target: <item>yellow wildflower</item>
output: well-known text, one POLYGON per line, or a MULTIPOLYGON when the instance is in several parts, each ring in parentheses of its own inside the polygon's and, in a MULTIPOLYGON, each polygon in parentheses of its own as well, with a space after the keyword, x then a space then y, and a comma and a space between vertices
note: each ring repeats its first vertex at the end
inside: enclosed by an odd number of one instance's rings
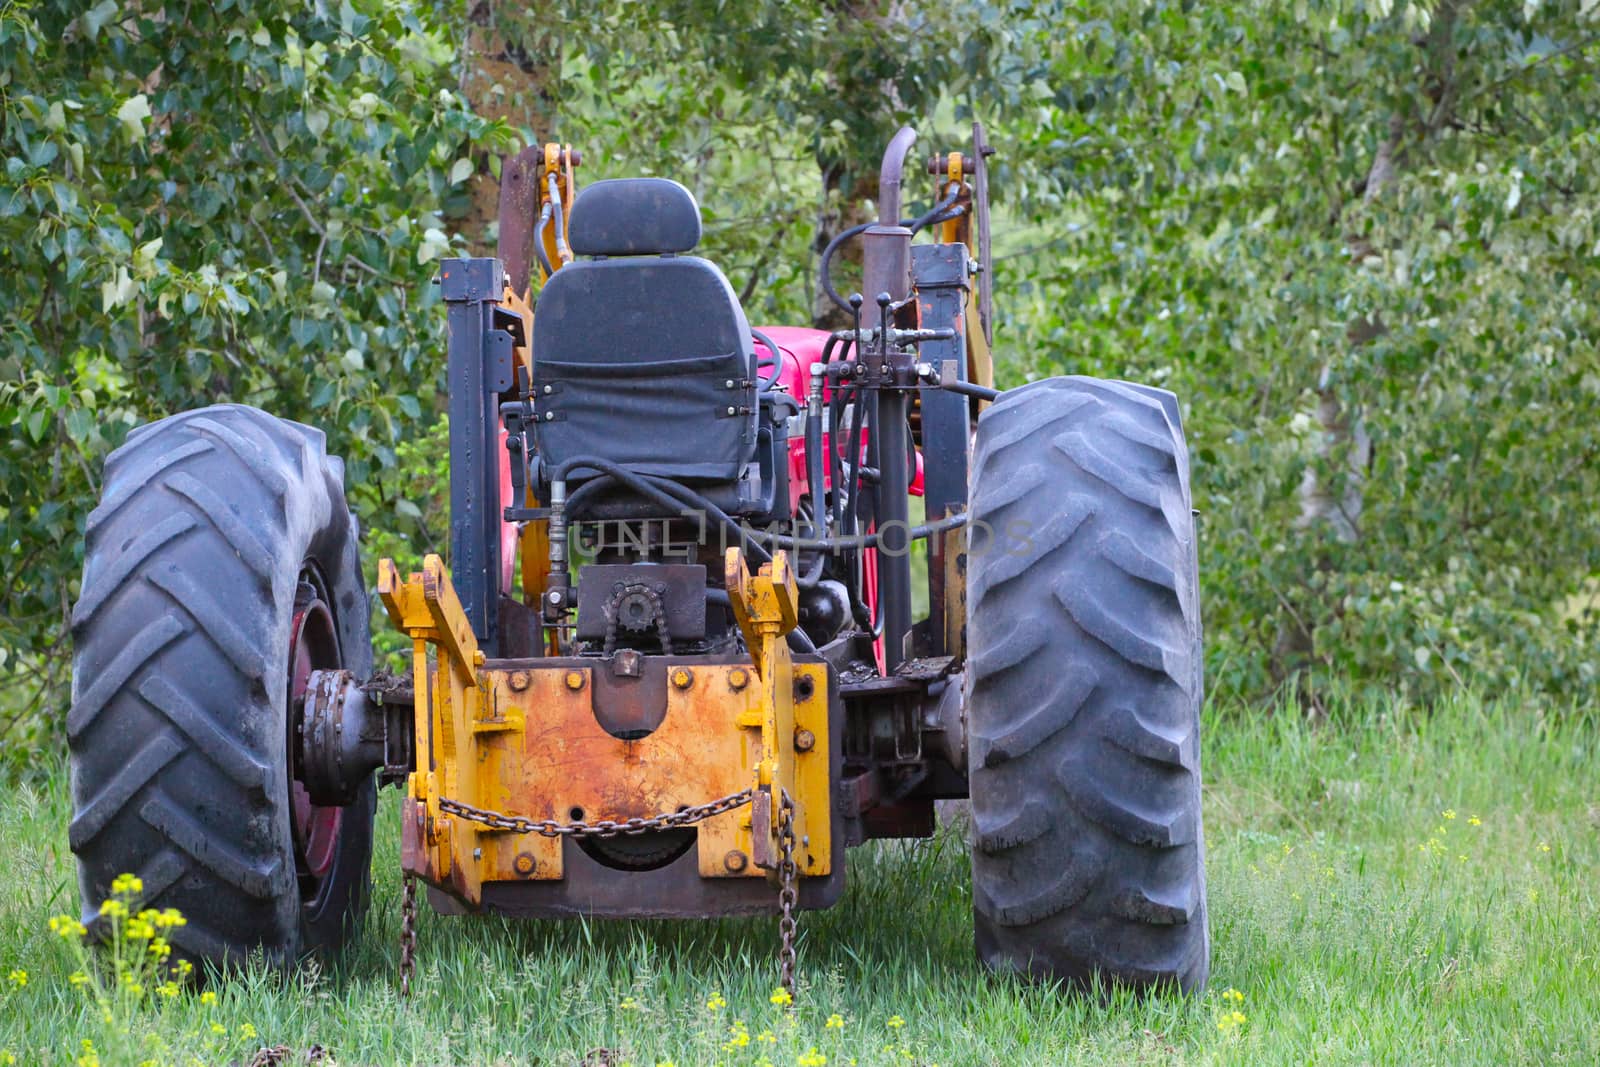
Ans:
POLYGON ((826 1056, 821 1054, 814 1045, 807 1052, 800 1055, 797 1060, 798 1067, 825 1067, 827 1060, 826 1056))
POLYGON ((215 991, 207 990, 201 993, 200 1000, 201 1004, 208 1006, 214 1006, 217 1002, 217 996, 215 991))
POLYGON ((216 1022, 210 1023, 210 1029, 213 1034, 222 1035, 227 1033, 227 1028, 221 1024, 216 1022))
POLYGON ((159 995, 168 998, 173 998, 178 995, 180 988, 177 983, 169 980, 157 986, 156 991, 159 995))
POLYGON ((90 980, 88 975, 82 971, 78 971, 71 974, 68 980, 71 985, 75 987, 80 987, 86 985, 90 980))
POLYGON ((118 895, 141 894, 143 889, 142 880, 133 874, 121 874, 115 878, 112 884, 112 892, 118 895))
POLYGON ((163 929, 182 926, 187 924, 187 920, 176 908, 166 908, 154 916, 152 920, 157 927, 163 929))
POLYGON ((0 1067, 15 1067, 17 1061, 15 1055, 9 1050, 0 1050, 0 1067))
POLYGON ((86 932, 86 928, 76 918, 66 915, 58 915, 51 918, 48 923, 50 931, 64 938, 82 937, 86 932))
POLYGON ((768 1000, 775 1005, 784 1006, 792 1004, 793 998, 787 989, 781 987, 774 990, 768 1000))
POLYGON ((134 917, 128 921, 125 931, 126 936, 131 939, 145 941, 152 939, 155 935, 155 927, 147 920, 140 917, 134 917))
POLYGON ((846 1023, 844 1019, 839 1013, 834 1013, 829 1016, 825 1024, 825 1029, 842 1029, 846 1023))
POLYGON ((1454 809, 1446 809, 1441 813, 1443 818, 1447 820, 1453 820, 1458 816, 1454 809))
POLYGON ((747 1030, 737 1030, 724 1045, 725 1050, 731 1051, 735 1049, 747 1047, 750 1042, 750 1036, 747 1030))
POLYGON ((27 986, 29 977, 27 970, 17 969, 13 969, 8 976, 8 981, 14 987, 18 988, 27 986))
POLYGON ((1551 847, 1545 842, 1541 841, 1538 846, 1538 850, 1542 853, 1548 853, 1551 851, 1551 847))
POLYGON ((893 1029, 898 1029, 905 1026, 905 1020, 898 1014, 894 1014, 887 1020, 886 1025, 893 1029))
POLYGON ((1468 818, 1468 824, 1475 827, 1482 825, 1482 821, 1478 816, 1474 815, 1468 818))
POLYGON ((727 1005, 727 1001, 719 991, 713 991, 708 998, 706 1002, 706 1009, 711 1012, 718 1011, 727 1005))
POLYGON ((239 1028, 239 1032, 242 1037, 246 1039, 253 1039, 257 1037, 257 1031, 251 1023, 245 1022, 239 1028))
POLYGON ((1221 995, 1223 999, 1238 1003, 1243 1001, 1244 996, 1241 992, 1234 988, 1230 987, 1224 991, 1221 995))
POLYGON ((618 1007, 624 1011, 637 1011, 639 1006, 634 997, 629 996, 622 999, 618 1007))
POLYGON ((120 900, 109 899, 102 904, 99 913, 101 917, 114 920, 127 917, 128 912, 126 904, 120 900))
POLYGON ((772 1044, 776 1043, 776 1036, 769 1030, 764 1030, 757 1035, 756 1040, 761 1043, 768 1044, 772 1044))

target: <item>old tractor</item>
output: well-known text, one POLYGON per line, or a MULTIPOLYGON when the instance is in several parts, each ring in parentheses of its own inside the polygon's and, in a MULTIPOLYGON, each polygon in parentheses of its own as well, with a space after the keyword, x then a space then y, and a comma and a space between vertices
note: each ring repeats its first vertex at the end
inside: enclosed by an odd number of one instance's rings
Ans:
POLYGON ((1055 376, 998 393, 992 386, 987 146, 980 126, 963 149, 913 158, 914 131, 901 128, 883 156, 876 222, 840 233, 820 259, 821 284, 849 315, 847 329, 752 328, 724 274, 693 252, 702 233, 698 205, 685 186, 657 177, 576 184, 579 152, 553 143, 523 151, 503 167, 499 258, 447 259, 437 277, 447 318, 450 550, 408 571, 380 562, 375 596, 411 648, 409 675, 375 672, 357 526, 322 431, 229 403, 180 413, 136 430, 106 462, 103 497, 88 518, 69 721, 74 812, 70 827, 87 921, 119 872, 137 873, 145 900, 188 916, 171 940, 192 959, 222 963, 259 951, 282 964, 349 940, 367 908, 377 785, 398 786, 407 936, 420 883, 436 912, 552 917, 780 915, 783 979, 792 983, 795 911, 829 907, 845 892, 849 848, 876 838, 933 835, 936 800, 968 797, 977 955, 991 968, 1051 979, 1195 990, 1209 969, 1197 736, 1203 669, 1187 448, 1173 394, 1121 381, 1055 376), (860 239, 865 296, 839 297, 828 271, 842 242, 860 239), (902 182, 927 172, 927 210, 903 218, 902 182))

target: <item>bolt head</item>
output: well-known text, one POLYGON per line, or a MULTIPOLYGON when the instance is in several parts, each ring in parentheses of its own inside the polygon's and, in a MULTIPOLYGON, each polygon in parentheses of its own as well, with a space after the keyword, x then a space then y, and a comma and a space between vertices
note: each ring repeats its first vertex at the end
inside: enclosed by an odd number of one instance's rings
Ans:
POLYGON ((473 853, 473 860, 482 860, 482 848, 474 848, 473 853))
POLYGON ((571 691, 576 692, 582 690, 586 682, 586 678, 584 672, 577 670, 570 670, 566 672, 564 680, 567 688, 571 691))
POLYGON ((748 858, 741 850, 731 850, 725 854, 723 862, 726 870, 732 873, 742 872, 748 866, 748 858))
POLYGON ((815 747, 816 737, 812 731, 804 729, 797 729, 794 736, 794 744, 795 750, 802 753, 809 752, 815 747))
POLYGON ((526 877, 534 873, 536 863, 532 854, 524 851, 516 856, 513 863, 513 868, 517 874, 526 877))
POLYGON ((680 690, 685 690, 691 687, 693 683, 693 673, 688 667, 677 667, 672 671, 671 680, 674 687, 680 690))
POLYGON ((745 668, 737 667, 728 673, 728 681, 730 688, 734 691, 741 691, 746 688, 749 682, 749 673, 745 668))

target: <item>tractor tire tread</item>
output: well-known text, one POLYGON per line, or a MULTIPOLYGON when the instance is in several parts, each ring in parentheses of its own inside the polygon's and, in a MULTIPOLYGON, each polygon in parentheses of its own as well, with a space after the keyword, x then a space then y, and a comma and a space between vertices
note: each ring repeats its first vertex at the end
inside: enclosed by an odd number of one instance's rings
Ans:
POLYGON ((971 494, 973 522, 994 523, 997 545, 969 556, 968 766, 973 815, 974 906, 979 954, 991 968, 1087 984, 1102 981, 1139 988, 1203 986, 1209 969, 1198 737, 1202 677, 1196 559, 1185 444, 1175 398, 1164 392, 1117 381, 1066 377, 1035 382, 1008 392, 982 414, 975 444, 971 494), (1020 524, 1030 543, 1007 545, 1007 524, 1020 524))
POLYGON ((83 592, 74 613, 73 701, 67 718, 74 806, 68 841, 78 858, 84 922, 91 922, 117 874, 134 872, 144 881, 143 903, 180 908, 188 924, 173 931, 173 944, 196 960, 237 964, 257 950, 275 964, 338 942, 359 918, 370 851, 371 801, 347 819, 362 884, 341 900, 337 931, 302 908, 290 827, 286 713, 287 639, 302 568, 309 559, 325 582, 346 667, 364 678, 370 671, 371 650, 354 524, 345 501, 341 464, 327 454, 324 434, 243 405, 213 405, 140 427, 106 461, 103 497, 87 523, 83 592))

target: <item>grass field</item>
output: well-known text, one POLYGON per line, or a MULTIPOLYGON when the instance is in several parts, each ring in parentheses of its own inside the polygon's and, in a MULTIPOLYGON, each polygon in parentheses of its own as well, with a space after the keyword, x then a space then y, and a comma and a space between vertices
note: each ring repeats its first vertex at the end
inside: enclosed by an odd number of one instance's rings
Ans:
POLYGON ((1163 1063, 1600 1064, 1600 778, 1594 717, 1524 704, 1459 701, 1425 714, 1403 707, 1346 707, 1315 728, 1289 713, 1212 716, 1206 741, 1206 810, 1214 949, 1213 984, 1203 997, 1144 1000, 1081 995, 985 977, 972 957, 965 847, 959 834, 856 851, 848 897, 836 910, 802 919, 802 992, 792 1009, 772 1004, 774 932, 771 922, 526 924, 422 917, 419 995, 406 1005, 395 994, 398 883, 392 796, 383 811, 373 914, 358 947, 334 969, 282 979, 260 972, 213 985, 215 1002, 188 991, 128 1015, 125 1037, 71 983, 71 946, 47 930, 48 916, 75 908, 63 771, 46 787, 11 790, 0 809, 0 976, 0 1061, 28 1064, 247 1063, 260 1046, 289 1045, 297 1064, 318 1044, 346 1064, 742 1065, 1163 1063))

